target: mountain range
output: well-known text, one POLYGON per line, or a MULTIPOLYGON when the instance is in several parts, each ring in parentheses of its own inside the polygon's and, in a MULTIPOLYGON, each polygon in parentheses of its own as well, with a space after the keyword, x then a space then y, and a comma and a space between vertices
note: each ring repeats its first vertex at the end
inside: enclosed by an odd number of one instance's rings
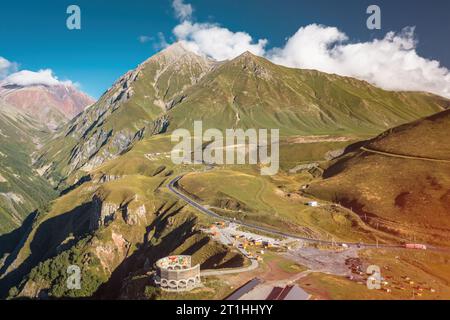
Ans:
POLYGON ((382 90, 362 81, 323 73, 317 71, 293 69, 276 65, 265 59, 247 52, 230 61, 216 62, 199 56, 185 49, 181 43, 176 43, 142 63, 139 67, 123 76, 91 107, 68 124, 43 148, 38 160, 38 165, 52 167, 48 174, 56 174, 66 178, 78 170, 89 171, 126 151, 137 141, 144 137, 170 132, 178 128, 191 129, 195 120, 203 120, 205 127, 222 129, 233 128, 279 128, 282 136, 311 135, 368 136, 378 134, 387 129, 443 110, 448 107, 448 100, 428 93, 412 92, 394 92, 382 90))
MULTIPOLYGON (((203 120, 203 128, 279 128, 282 140, 282 161, 300 170, 299 174, 283 170, 278 177, 260 182, 270 187, 273 199, 292 211, 282 217, 271 214, 264 215, 279 223, 319 236, 341 227, 367 225, 363 232, 377 228, 388 237, 409 237, 408 228, 416 226, 421 239, 429 240, 437 233, 444 244, 447 221, 439 227, 439 219, 445 219, 448 185, 445 165, 418 159, 404 159, 395 155, 448 160, 445 138, 450 100, 424 92, 397 92, 383 90, 363 81, 315 71, 283 67, 247 52, 229 61, 214 61, 190 52, 180 42, 163 50, 124 75, 96 102, 77 115, 78 107, 92 103, 84 95, 70 94, 62 88, 3 88, 0 120, 19 133, 4 153, 23 152, 18 156, 30 172, 30 179, 46 187, 30 186, 43 192, 41 197, 26 190, 21 193, 36 197, 27 209, 31 212, 40 203, 45 204, 25 221, 21 228, 11 231, 26 215, 22 213, 6 220, 9 226, 1 237, 0 296, 41 298, 57 297, 142 298, 149 274, 156 259, 172 254, 188 254, 204 268, 222 268, 244 266, 247 262, 239 252, 214 241, 202 231, 211 222, 175 198, 164 186, 177 175, 196 168, 174 165, 167 156, 171 152, 170 132, 180 128, 191 129, 195 120, 203 120), (360 218, 344 216, 345 223, 335 220, 323 224, 317 216, 311 218, 316 224, 301 225, 303 220, 295 214, 305 205, 295 199, 300 195, 308 194, 324 201, 337 202, 352 210, 360 218), (64 287, 67 264, 80 264, 85 285, 77 292, 64 287), (58 124, 48 127, 31 111, 37 108, 27 97, 35 96, 34 90, 41 90, 38 101, 43 103, 44 113, 58 124), (437 209, 430 221, 423 217, 426 207, 437 209), (293 186, 297 189, 287 195, 282 189, 293 186), (311 182, 300 192, 300 180, 311 182), (419 180, 422 187, 407 189, 419 180), (35 141, 22 147, 22 140, 35 141), (47 100, 49 92, 56 94, 47 100)), ((252 199, 242 206, 247 192, 238 191, 214 200, 220 205, 251 209, 252 199)), ((244 178, 260 181, 252 167, 235 170, 236 181, 244 178)), ((19 191, 0 181, 0 191, 17 204, 19 191)), ((1 167, 3 179, 9 181, 20 169, 12 167, 8 175, 1 167)), ((347 241, 354 234, 339 232, 338 236, 347 241)), ((230 170, 216 170, 216 174, 230 174, 230 170)), ((256 207, 251 213, 254 217, 259 211, 256 207)), ((256 191, 259 198, 263 192, 262 188, 256 191)), ((6 207, 4 217, 12 211, 6 207)))
POLYGON ((38 84, 23 86, 15 84, 10 84, 6 81, 0 81, 0 99, 3 103, 11 106, 28 115, 39 122, 44 124, 50 129, 55 129, 82 112, 86 107, 94 103, 95 100, 77 89, 74 85, 62 83, 50 86, 42 84, 38 84))
POLYGON ((41 177, 41 172, 32 167, 33 153, 37 151, 58 127, 62 126, 95 101, 70 84, 60 84, 52 86, 38 85, 20 86, 1 81, 0 86, 0 232, 6 232, 18 227, 26 215, 38 207, 46 205, 56 194, 48 181, 41 177))

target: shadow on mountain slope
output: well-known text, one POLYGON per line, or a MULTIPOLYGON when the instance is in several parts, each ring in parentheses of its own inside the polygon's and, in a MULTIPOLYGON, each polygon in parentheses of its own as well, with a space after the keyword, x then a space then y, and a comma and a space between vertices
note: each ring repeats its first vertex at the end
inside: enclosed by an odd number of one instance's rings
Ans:
MULTIPOLYGON (((124 280, 132 275, 141 271, 147 267, 153 266, 156 261, 168 255, 187 240, 192 234, 196 224, 197 219, 194 217, 185 221, 166 235, 162 237, 157 245, 150 246, 146 235, 142 244, 137 251, 123 261, 115 270, 108 281, 101 285, 93 297, 95 299, 115 299, 119 298, 124 280)), ((176 215, 182 208, 180 208, 167 215, 160 216, 151 223, 147 230, 155 230, 155 237, 162 232, 169 222, 170 218, 176 215)))
POLYGON ((22 225, 18 228, 6 234, 0 235, 0 257, 4 257, 7 256, 4 260, 0 266, 0 277, 6 271, 9 266, 15 259, 21 247, 31 231, 34 220, 37 214, 37 211, 34 211, 24 220, 22 225))
MULTIPOLYGON (((68 212, 46 220, 38 226, 30 244, 30 254, 18 267, 7 274, 0 280, 0 298, 5 298, 10 288, 18 285, 24 276, 30 272, 32 268, 41 262, 58 254, 60 251, 68 249, 76 243, 76 239, 80 239, 85 234, 89 231, 90 219, 90 213, 92 209, 92 202, 80 206, 68 212), (65 242, 70 236, 74 240, 65 242)), ((23 245, 19 243, 19 246, 15 249, 16 255, 23 245)), ((15 256, 9 260, 9 264, 13 263, 15 256)), ((5 272, 7 265, 1 271, 5 272)))

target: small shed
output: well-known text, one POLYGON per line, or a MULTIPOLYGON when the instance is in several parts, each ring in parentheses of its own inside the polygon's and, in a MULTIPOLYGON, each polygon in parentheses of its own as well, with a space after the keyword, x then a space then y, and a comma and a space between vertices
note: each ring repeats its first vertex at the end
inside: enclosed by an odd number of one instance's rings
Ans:
POLYGON ((307 202, 306 205, 312 207, 318 207, 319 205, 320 204, 316 201, 309 201, 311 202, 307 202))

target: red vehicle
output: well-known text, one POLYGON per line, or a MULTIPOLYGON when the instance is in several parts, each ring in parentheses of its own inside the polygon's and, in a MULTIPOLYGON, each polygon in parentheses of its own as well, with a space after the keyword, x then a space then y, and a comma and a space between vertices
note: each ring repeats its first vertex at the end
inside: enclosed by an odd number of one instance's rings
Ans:
POLYGON ((427 250, 427 246, 423 244, 407 244, 404 246, 408 249, 425 250, 427 250))

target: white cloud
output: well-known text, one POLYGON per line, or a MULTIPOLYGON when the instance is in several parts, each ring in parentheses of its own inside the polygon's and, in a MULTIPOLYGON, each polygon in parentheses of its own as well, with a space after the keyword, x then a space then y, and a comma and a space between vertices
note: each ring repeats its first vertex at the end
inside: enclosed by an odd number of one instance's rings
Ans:
POLYGON ((146 43, 151 41, 155 39, 154 38, 150 36, 142 35, 138 37, 138 41, 141 43, 146 43))
POLYGON ((191 19, 193 11, 193 8, 191 4, 186 4, 181 0, 173 0, 172 5, 173 8, 175 12, 176 17, 182 21, 191 19))
POLYGON ((169 44, 166 39, 164 34, 162 32, 158 32, 158 40, 153 46, 155 50, 163 49, 168 47, 169 45, 169 44))
POLYGON ((249 51, 256 55, 265 55, 265 47, 267 43, 267 39, 261 39, 256 42, 254 42, 252 37, 248 33, 242 32, 233 32, 228 29, 214 24, 204 23, 194 23, 190 21, 185 21, 175 27, 173 32, 177 39, 183 43, 190 50, 198 54, 207 56, 217 60, 222 60, 231 59, 241 54, 246 51, 249 51))
POLYGON ((152 36, 142 35, 137 38, 140 43, 145 44, 151 42, 154 50, 158 51, 166 48, 170 45, 167 41, 164 34, 162 32, 158 32, 156 36, 152 36))
POLYGON ((62 84, 65 85, 76 85, 69 81, 61 81, 55 76, 53 74, 52 70, 48 69, 43 70, 39 70, 38 72, 28 71, 30 70, 24 70, 11 74, 4 79, 4 83, 12 85, 27 86, 36 85, 40 85, 53 86, 62 84))
POLYGON ((291 67, 312 69, 361 79, 388 90, 428 91, 443 96, 450 97, 450 71, 440 65, 438 61, 426 59, 419 56, 416 50, 417 42, 414 37, 414 28, 406 28, 400 33, 388 32, 384 38, 367 42, 349 43, 347 35, 335 28, 313 24, 299 29, 287 42, 283 48, 275 48, 268 53, 267 57, 276 63, 291 67))
POLYGON ((81 85, 79 83, 75 83, 69 80, 63 81, 59 80, 53 73, 52 69, 46 69, 40 70, 36 72, 28 70, 24 70, 18 71, 18 64, 14 62, 11 62, 4 58, 0 56, 0 84, 4 85, 5 84, 24 86, 39 85, 53 86, 56 85, 68 85, 78 87, 81 85))
POLYGON ((12 72, 15 72, 17 69, 17 64, 9 61, 6 59, 2 57, 0 57, 0 79, 2 79, 12 72))
POLYGON ((232 59, 248 50, 256 55, 265 56, 265 47, 268 41, 265 39, 253 40, 252 36, 245 32, 234 32, 227 29, 216 24, 206 23, 193 23, 192 16, 193 9, 191 5, 183 3, 183 0, 174 0, 173 3, 175 14, 182 22, 173 29, 173 33, 178 41, 182 42, 186 48, 200 55, 207 56, 216 60, 223 60, 232 59))

